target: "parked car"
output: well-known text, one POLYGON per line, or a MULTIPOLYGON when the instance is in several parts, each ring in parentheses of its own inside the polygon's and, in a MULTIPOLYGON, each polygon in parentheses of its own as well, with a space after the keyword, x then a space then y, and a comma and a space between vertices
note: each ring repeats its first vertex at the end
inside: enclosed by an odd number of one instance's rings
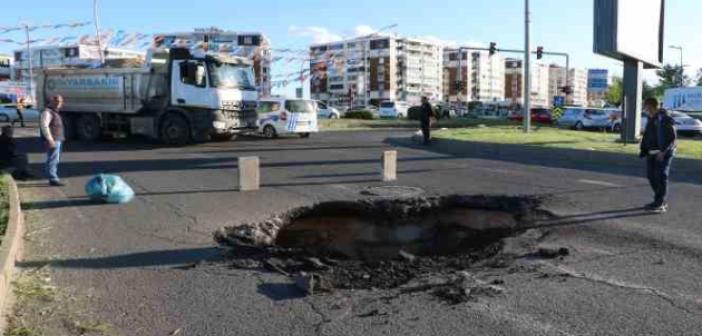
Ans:
MULTIPOLYGON (((621 132, 623 127, 622 122, 622 115, 620 112, 619 114, 614 116, 615 118, 612 122, 611 126, 610 127, 611 131, 617 133, 621 132)), ((640 132, 643 133, 646 127, 648 119, 648 115, 646 113, 642 113, 641 116, 641 128, 640 132)))
POLYGON ((606 129, 612 127, 609 114, 605 110, 592 108, 572 107, 566 107, 562 117, 557 122, 557 126, 579 130, 590 129, 606 129))
MULTIPOLYGON (((554 122, 553 117, 551 110, 544 108, 532 108, 531 111, 531 121, 535 123, 547 124, 551 124, 554 122)), ((522 111, 511 111, 508 117, 509 120, 521 122, 524 120, 522 111)))
MULTIPOLYGON (((3 105, 0 105, 0 122, 10 123, 18 120, 18 116, 16 110, 16 104, 7 104, 3 105)), ((23 116, 25 122, 39 122, 40 116, 40 112, 36 109, 31 106, 29 106, 24 109, 23 116)))
POLYGON ((316 101, 318 110, 317 114, 319 118, 332 119, 338 119, 342 116, 341 115, 340 111, 333 107, 328 106, 327 104, 320 101, 316 101))
POLYGON ((260 100, 257 108, 258 116, 257 127, 258 125, 258 132, 269 138, 274 138, 284 134, 297 134, 303 138, 308 138, 310 134, 318 132, 317 114, 318 110, 316 101, 310 100, 278 98, 265 98, 260 100))
POLYGON ((407 118, 408 114, 409 105, 405 102, 397 101, 385 101, 380 104, 379 113, 379 118, 407 118))
POLYGON ((678 134, 688 136, 694 136, 702 134, 702 121, 694 118, 685 113, 673 111, 672 116, 675 121, 675 126, 678 134))
MULTIPOLYGON (((686 136, 694 136, 702 134, 702 121, 696 119, 685 113, 672 110, 671 115, 675 121, 675 127, 679 135, 686 136)), ((613 123, 612 130, 616 132, 621 132, 622 128, 621 116, 613 123)), ((648 116, 646 113, 642 113, 641 118, 641 132, 645 131, 648 121, 648 116)))

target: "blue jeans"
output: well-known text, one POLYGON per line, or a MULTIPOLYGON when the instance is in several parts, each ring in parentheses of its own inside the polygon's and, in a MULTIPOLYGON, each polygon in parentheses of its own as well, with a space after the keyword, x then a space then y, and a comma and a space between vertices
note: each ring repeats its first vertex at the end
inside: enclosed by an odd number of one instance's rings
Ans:
POLYGON ((670 170, 673 158, 673 154, 669 154, 662 160, 658 160, 655 155, 649 155, 647 158, 647 173, 649 182, 655 194, 655 205, 659 206, 664 204, 667 202, 668 188, 668 181, 670 173, 670 170))
POLYGON ((62 147, 62 141, 56 141, 56 148, 47 149, 46 174, 49 180, 53 182, 59 182, 60 180, 58 176, 58 166, 60 159, 62 147))

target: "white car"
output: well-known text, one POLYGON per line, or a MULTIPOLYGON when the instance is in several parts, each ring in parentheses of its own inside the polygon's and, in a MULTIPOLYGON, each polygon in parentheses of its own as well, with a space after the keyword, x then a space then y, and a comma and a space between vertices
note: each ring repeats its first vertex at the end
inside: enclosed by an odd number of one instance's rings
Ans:
POLYGON ((284 134, 297 134, 303 138, 308 138, 310 134, 318 132, 317 114, 318 110, 316 101, 312 100, 277 98, 265 98, 260 100, 257 108, 258 116, 257 126, 259 132, 268 138, 274 138, 284 134))
POLYGON ((320 101, 316 101, 318 110, 317 114, 319 118, 332 119, 338 119, 341 117, 341 113, 336 108, 328 106, 328 105, 320 101))
POLYGON ((675 122, 675 127, 678 133, 682 135, 689 135, 693 136, 697 135, 702 134, 702 121, 697 119, 693 118, 687 114, 681 112, 673 111, 671 114, 675 122))
MULTIPOLYGON (((688 135, 693 136, 697 135, 702 134, 702 121, 694 118, 685 113, 674 111, 672 111, 671 114, 675 122, 675 127, 679 135, 688 135)), ((648 119, 648 115, 644 113, 641 116, 641 132, 643 133, 647 127, 648 119)), ((621 123, 621 119, 617 119, 613 124, 612 129, 616 132, 620 132, 622 128, 621 123)))
POLYGON ((406 118, 408 115, 409 105, 404 102, 398 101, 386 101, 380 103, 380 107, 378 113, 380 118, 406 118))
MULTIPOLYGON (((19 121, 17 113, 15 104, 7 104, 5 105, 0 105, 0 122, 10 123, 19 121)), ((25 122, 39 122, 40 116, 39 111, 34 108, 30 106, 24 109, 23 114, 23 118, 25 122)))

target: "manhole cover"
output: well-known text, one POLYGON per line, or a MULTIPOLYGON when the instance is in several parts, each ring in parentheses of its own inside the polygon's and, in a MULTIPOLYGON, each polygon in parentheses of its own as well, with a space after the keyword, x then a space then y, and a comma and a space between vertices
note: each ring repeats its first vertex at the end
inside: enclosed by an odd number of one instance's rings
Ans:
POLYGON ((412 198, 419 197, 425 194, 424 190, 420 188, 407 186, 382 186, 380 187, 370 187, 363 190, 361 194, 365 196, 370 196, 384 198, 412 198))

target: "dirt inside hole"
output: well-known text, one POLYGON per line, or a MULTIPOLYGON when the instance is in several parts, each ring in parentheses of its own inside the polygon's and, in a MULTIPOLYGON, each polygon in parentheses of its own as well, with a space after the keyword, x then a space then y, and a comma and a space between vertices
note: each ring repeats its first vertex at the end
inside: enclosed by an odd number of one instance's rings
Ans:
POLYGON ((261 267, 292 276, 301 272, 318 276, 329 287, 346 289, 395 288, 423 275, 465 270, 481 262, 501 263, 503 240, 528 228, 528 223, 550 216, 545 211, 539 210, 540 200, 526 197, 474 196, 452 196, 389 200, 321 203, 312 207, 300 208, 262 222, 225 228, 214 235, 219 244, 231 247, 230 254, 233 267, 255 269, 261 267))

